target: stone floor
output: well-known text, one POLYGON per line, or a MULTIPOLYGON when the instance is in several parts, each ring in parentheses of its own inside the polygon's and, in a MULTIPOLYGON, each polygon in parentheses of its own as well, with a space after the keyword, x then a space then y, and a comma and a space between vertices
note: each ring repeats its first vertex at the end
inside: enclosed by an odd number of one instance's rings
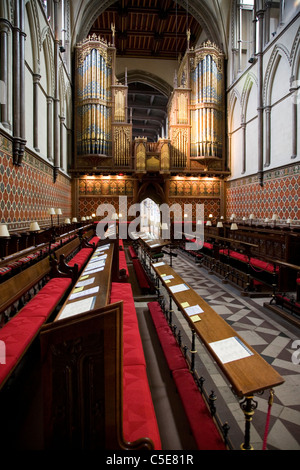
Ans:
MULTIPOLYGON (((271 410, 271 415, 267 440, 267 450, 300 450, 300 364, 294 364, 292 360, 293 352, 297 363, 299 356, 293 342, 300 339, 300 330, 264 307, 262 303, 270 301, 265 298, 255 299, 241 296, 238 290, 227 284, 223 284, 221 280, 214 275, 210 275, 205 268, 201 268, 184 255, 178 254, 178 258, 173 258, 173 267, 190 286, 220 315, 269 363, 284 377, 285 383, 274 389, 274 400, 271 410)), ((198 339, 196 346, 197 352, 196 369, 199 374, 205 378, 205 387, 208 393, 213 389, 217 397, 217 410, 219 418, 223 423, 227 421, 231 428, 229 434, 234 449, 239 449, 243 441, 245 423, 239 400, 232 392, 229 385, 217 366, 198 339)), ((258 405, 252 421, 251 432, 251 443, 254 449, 258 450, 262 449, 268 408, 269 394, 267 390, 263 395, 253 396, 258 405)), ((191 330, 179 312, 175 312, 174 324, 183 332, 185 344, 189 346, 191 339, 191 330)))

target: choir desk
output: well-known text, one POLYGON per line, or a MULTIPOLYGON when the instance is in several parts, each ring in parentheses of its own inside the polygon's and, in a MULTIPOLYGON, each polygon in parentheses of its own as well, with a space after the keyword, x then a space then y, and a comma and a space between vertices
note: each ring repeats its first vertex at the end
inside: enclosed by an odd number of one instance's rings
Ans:
POLYGON ((87 311, 103 307, 109 303, 112 269, 114 249, 114 244, 108 242, 104 244, 96 249, 70 294, 64 304, 56 318, 55 321, 87 311))
POLYGON ((163 262, 156 262, 151 264, 159 280, 167 291, 170 301, 174 301, 180 311, 189 324, 191 328, 198 336, 214 359, 221 370, 227 378, 235 394, 240 398, 244 398, 241 408, 243 409, 246 419, 245 441, 241 448, 246 449, 251 448, 250 441, 250 424, 256 403, 253 399, 253 394, 259 392, 270 389, 283 383, 284 379, 249 345, 239 336, 237 332, 202 299, 171 267, 163 262))

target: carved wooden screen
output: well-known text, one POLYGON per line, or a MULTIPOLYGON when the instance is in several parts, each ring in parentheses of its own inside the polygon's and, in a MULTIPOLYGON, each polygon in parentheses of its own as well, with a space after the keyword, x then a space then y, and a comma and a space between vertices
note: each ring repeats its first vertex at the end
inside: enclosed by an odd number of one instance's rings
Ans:
POLYGON ((73 316, 44 326, 41 335, 43 388, 44 392, 44 404, 45 448, 50 449, 76 450, 109 449, 128 448, 122 437, 122 351, 123 345, 122 338, 123 318, 122 303, 117 303, 101 309, 73 316))

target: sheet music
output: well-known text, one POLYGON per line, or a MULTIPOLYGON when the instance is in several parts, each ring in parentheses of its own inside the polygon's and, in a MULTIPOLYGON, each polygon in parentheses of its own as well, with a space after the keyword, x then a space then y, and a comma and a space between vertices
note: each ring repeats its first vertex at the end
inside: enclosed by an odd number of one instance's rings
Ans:
POLYGON ((109 249, 110 245, 108 244, 106 245, 102 245, 104 246, 98 247, 95 251, 95 253, 100 253, 98 252, 107 251, 105 250, 109 249))
POLYGON ((180 284, 170 287, 170 289, 172 292, 173 293, 177 293, 182 291, 189 290, 189 287, 184 284, 180 284))
POLYGON ((77 282, 77 283, 75 287, 77 288, 78 287, 84 287, 88 285, 93 284, 95 280, 95 277, 91 278, 86 280, 84 280, 77 282))
POLYGON ((88 295, 90 295, 98 292, 99 290, 99 286, 97 286, 95 287, 90 289, 84 290, 70 295, 69 300, 71 300, 88 295))
POLYGON ((99 267, 95 269, 89 269, 84 271, 83 274, 83 275, 87 274, 88 275, 96 273, 104 270, 104 266, 100 266, 102 267, 99 267))
POLYGON ((89 263, 85 270, 85 274, 86 273, 91 270, 94 269, 98 268, 99 267, 104 267, 105 265, 105 261, 96 261, 98 262, 90 263, 89 263))
POLYGON ((226 339, 214 342, 209 344, 210 346, 219 358, 223 364, 244 358, 254 355, 241 340, 237 337, 231 337, 226 339))
POLYGON ((196 305, 185 308, 185 312, 190 316, 196 315, 204 312, 198 304, 196 305))
POLYGON ((89 297, 89 298, 74 302, 67 305, 66 306, 62 311, 61 316, 60 314, 59 319, 67 318, 84 312, 89 311, 93 308, 96 300, 96 297, 89 297))

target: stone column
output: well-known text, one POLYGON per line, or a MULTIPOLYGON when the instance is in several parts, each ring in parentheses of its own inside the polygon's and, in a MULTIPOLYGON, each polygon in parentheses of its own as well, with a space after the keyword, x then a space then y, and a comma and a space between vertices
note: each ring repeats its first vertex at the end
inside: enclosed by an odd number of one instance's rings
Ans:
POLYGON ((39 118, 38 101, 38 94, 39 84, 41 77, 39 74, 33 74, 33 112, 34 128, 33 143, 34 149, 38 152, 40 152, 38 142, 38 134, 39 136, 38 129, 39 118))
POLYGON ((20 99, 19 95, 20 91, 20 25, 19 21, 20 17, 19 0, 15 0, 14 16, 13 39, 13 71, 12 75, 13 79, 13 133, 14 140, 13 151, 14 164, 18 164, 19 147, 20 129, 20 99))
POLYGON ((51 96, 47 96, 47 156, 48 160, 52 162, 53 160, 53 115, 52 110, 53 100, 51 96))
POLYGON ((242 174, 244 174, 246 170, 246 123, 244 122, 241 123, 242 133, 242 174))
POLYGON ((10 128, 8 120, 8 58, 8 34, 10 29, 10 25, 8 21, 2 18, 0 21, 0 74, 1 86, 0 93, 1 119, 2 125, 6 128, 10 128))
POLYGON ((267 106, 265 109, 266 127, 266 149, 265 162, 264 166, 267 167, 270 165, 271 157, 271 106, 267 106))
MULTIPOLYGON (((258 51, 257 56, 258 60, 257 67, 258 89, 258 108, 257 106, 258 114, 258 174, 259 180, 261 187, 263 184, 263 51, 264 11, 261 6, 257 11, 257 16, 259 29, 258 44, 258 51)), ((257 4, 263 3, 258 1, 257 4)))
POLYGON ((63 170, 64 168, 64 137, 63 139, 64 133, 64 124, 65 118, 64 116, 60 116, 60 166, 63 170))
POLYGON ((297 88, 297 83, 292 76, 291 81, 291 85, 290 90, 292 94, 292 120, 291 124, 292 128, 292 154, 291 158, 293 159, 297 157, 297 153, 298 139, 297 135, 298 131, 298 125, 297 108, 299 100, 298 94, 300 93, 299 86, 297 88))
POLYGON ((58 6, 59 0, 53 0, 54 22, 54 31, 55 35, 54 44, 54 77, 55 82, 54 89, 54 120, 53 124, 54 142, 54 183, 57 177, 58 171, 60 164, 60 146, 59 139, 60 135, 59 122, 59 78, 58 74, 59 58, 59 44, 58 21, 58 6))

